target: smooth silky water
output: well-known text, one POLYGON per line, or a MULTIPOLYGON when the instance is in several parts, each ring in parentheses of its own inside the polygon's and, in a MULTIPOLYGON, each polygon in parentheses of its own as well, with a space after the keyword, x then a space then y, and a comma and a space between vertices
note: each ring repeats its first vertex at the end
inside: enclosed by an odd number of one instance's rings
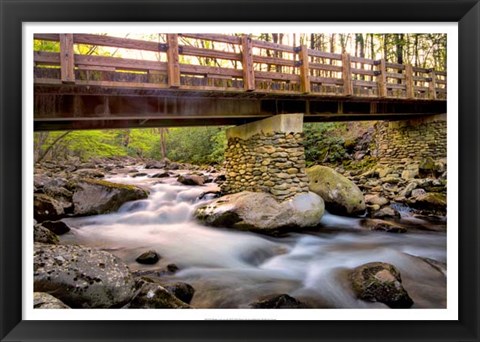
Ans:
POLYGON ((73 243, 107 250, 125 261, 133 271, 162 270, 169 264, 175 264, 180 269, 175 274, 162 276, 161 280, 167 282, 182 281, 190 284, 197 290, 190 305, 200 308, 248 308, 249 304, 263 297, 274 294, 287 294, 315 308, 387 308, 384 304, 367 302, 356 299, 350 286, 349 271, 353 268, 368 262, 380 261, 393 264, 400 270, 403 283, 415 303, 414 308, 446 308, 446 270, 442 265, 446 263, 446 236, 444 222, 434 224, 412 217, 405 211, 401 222, 413 229, 401 234, 367 231, 360 226, 361 219, 337 216, 326 213, 317 228, 308 232, 287 234, 282 237, 272 237, 246 232, 207 227, 195 222, 192 216, 195 207, 208 199, 198 200, 199 196, 206 191, 218 189, 217 185, 193 186, 179 185, 174 178, 162 179, 140 177, 132 178, 122 174, 105 179, 113 182, 143 186, 151 191, 148 199, 125 203, 117 213, 77 218, 64 219, 72 228, 71 232, 61 237, 63 243, 73 243), (143 251, 155 249, 162 257, 156 265, 140 265, 135 260, 143 251))

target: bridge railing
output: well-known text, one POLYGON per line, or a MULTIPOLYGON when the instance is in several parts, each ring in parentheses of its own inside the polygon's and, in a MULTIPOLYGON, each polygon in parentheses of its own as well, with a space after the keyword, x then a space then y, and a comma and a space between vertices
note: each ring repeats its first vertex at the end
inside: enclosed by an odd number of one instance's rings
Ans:
POLYGON ((310 49, 303 45, 297 47, 252 39, 246 35, 239 36, 216 34, 167 34, 166 43, 135 39, 89 34, 35 34, 34 39, 58 42, 58 52, 34 51, 35 83, 46 85, 70 84, 117 88, 150 89, 175 89, 213 91, 270 93, 277 94, 300 94, 324 96, 349 96, 373 98, 385 98, 446 100, 447 72, 377 60, 362 58, 343 53, 332 53, 310 49), (155 54, 155 60, 91 55, 94 46, 110 47, 130 51, 139 51, 155 54))

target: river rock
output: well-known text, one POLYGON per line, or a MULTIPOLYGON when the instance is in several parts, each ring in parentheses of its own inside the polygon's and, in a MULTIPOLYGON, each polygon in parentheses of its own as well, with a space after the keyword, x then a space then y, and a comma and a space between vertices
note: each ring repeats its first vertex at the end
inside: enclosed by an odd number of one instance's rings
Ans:
POLYGON ((154 174, 149 177, 153 178, 166 178, 171 176, 171 174, 170 173, 165 171, 166 172, 162 172, 154 174))
POLYGON ((62 235, 70 231, 70 227, 65 223, 62 221, 42 221, 42 226, 48 229, 52 232, 57 235, 62 235))
POLYGON ((383 206, 384 205, 389 203, 389 200, 377 194, 366 194, 365 197, 365 202, 366 204, 383 206))
POLYGON ((105 176, 103 172, 100 171, 93 168, 86 168, 84 169, 79 169, 74 172, 77 175, 81 177, 88 178, 102 178, 105 176))
POLYGON ((55 199, 45 194, 38 194, 37 192, 34 196, 34 218, 39 222, 47 220, 55 220, 61 218, 65 213, 63 204, 55 199))
POLYGON ((156 308, 182 308, 180 309, 190 308, 190 306, 179 299, 172 294, 166 289, 158 283, 148 282, 144 281, 141 285, 140 289, 132 300, 129 305, 130 308, 141 308, 145 309, 156 308))
POLYGON ((366 207, 363 194, 356 184, 332 169, 324 166, 318 165, 305 170, 309 179, 309 189, 321 197, 325 202, 326 209, 333 213, 343 215, 351 215, 364 214, 366 207))
POLYGON ((189 284, 182 282, 176 282, 178 283, 168 284, 163 284, 164 288, 172 294, 183 302, 189 304, 190 304, 191 301, 195 292, 194 287, 189 284))
POLYGON ((415 201, 412 201, 411 204, 414 207, 420 209, 445 211, 447 204, 445 195, 440 193, 426 193, 415 198, 415 201))
POLYGON ((127 266, 119 259, 107 252, 94 249, 70 245, 51 245, 35 243, 34 250, 34 291, 39 292, 46 292, 52 294, 66 304, 73 308, 102 308, 119 307, 125 304, 134 296, 135 282, 127 266))
POLYGON ((360 266, 354 269, 351 275, 351 279, 354 291, 359 298, 371 302, 381 302, 392 308, 409 308, 413 305, 413 301, 401 284, 401 276, 399 271, 393 265, 381 262, 372 262, 360 266))
POLYGON ((241 230, 248 230, 273 234, 279 231, 317 226, 324 212, 324 203, 321 197, 311 192, 307 193, 298 194, 287 200, 279 202, 270 194, 244 191, 239 193, 224 196, 202 205, 196 209, 194 215, 200 221, 210 226, 233 228, 241 230))
POLYGON ((403 227, 391 222, 382 220, 380 219, 362 219, 360 222, 361 226, 369 230, 376 231, 383 231, 391 233, 405 233, 407 230, 403 227))
POLYGON ((203 185, 205 182, 205 180, 203 176, 196 175, 192 175, 186 174, 188 175, 182 175, 178 176, 177 181, 185 185, 203 185))
POLYGON ((35 225, 34 226, 34 241, 49 244, 58 244, 59 242, 58 236, 42 225, 41 224, 37 224, 35 225))
POLYGON ((272 295, 252 303, 248 305, 253 308, 272 309, 285 309, 304 308, 308 308, 305 304, 292 297, 287 294, 283 294, 279 295, 272 295))
POLYGON ((396 210, 389 206, 386 206, 377 211, 373 213, 372 217, 375 218, 381 218, 385 219, 388 218, 393 219, 397 219, 401 218, 401 217, 400 213, 396 210))
POLYGON ((135 186, 114 183, 101 180, 87 179, 83 179, 76 184, 76 188, 73 196, 74 212, 75 215, 93 215, 113 212, 119 209, 122 204, 129 201, 148 198, 148 192, 145 190, 135 186))
POLYGON ((47 293, 41 292, 34 292, 34 308, 37 309, 68 309, 71 308, 58 299, 47 293))
POLYGON ((150 264, 148 265, 154 264, 158 262, 160 258, 159 254, 155 251, 154 250, 150 250, 148 251, 143 253, 138 257, 136 258, 136 262, 140 263, 141 264, 150 264))

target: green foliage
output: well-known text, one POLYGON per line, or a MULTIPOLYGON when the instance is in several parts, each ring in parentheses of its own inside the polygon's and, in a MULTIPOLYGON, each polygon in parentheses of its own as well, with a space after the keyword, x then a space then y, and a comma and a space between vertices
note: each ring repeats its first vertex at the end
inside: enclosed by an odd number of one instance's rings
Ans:
POLYGON ((310 165, 323 162, 335 162, 340 161, 344 158, 346 151, 344 145, 343 133, 345 132, 346 128, 345 123, 306 123, 304 126, 305 139, 304 140, 306 163, 310 165))
POLYGON ((187 127, 183 128, 173 128, 169 131, 167 143, 167 155, 169 159, 182 162, 188 162, 196 164, 207 164, 218 163, 223 160, 223 153, 226 145, 225 128, 217 127, 187 127))

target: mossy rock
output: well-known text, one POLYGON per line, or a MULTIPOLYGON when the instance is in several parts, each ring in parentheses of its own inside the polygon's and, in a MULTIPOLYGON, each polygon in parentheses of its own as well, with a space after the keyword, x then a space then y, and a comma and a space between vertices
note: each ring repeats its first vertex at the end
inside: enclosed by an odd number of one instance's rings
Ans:
POLYGON ((333 213, 343 215, 356 215, 363 214, 366 208, 363 194, 356 184, 329 167, 317 165, 306 170, 307 175, 309 179, 309 189, 324 199, 327 210, 333 213))
POLYGON ((123 203, 130 201, 148 198, 148 191, 132 185, 121 184, 95 179, 83 179, 76 184, 75 191, 73 196, 74 212, 75 215, 92 215, 108 213, 117 211, 123 203))

